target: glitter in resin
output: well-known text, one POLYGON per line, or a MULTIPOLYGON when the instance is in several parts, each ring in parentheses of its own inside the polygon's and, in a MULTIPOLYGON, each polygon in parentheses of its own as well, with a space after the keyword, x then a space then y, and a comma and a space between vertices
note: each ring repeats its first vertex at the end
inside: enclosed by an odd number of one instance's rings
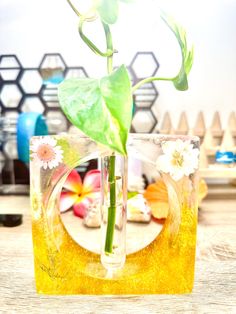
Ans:
MULTIPOLYGON (((197 199, 196 195, 197 177, 197 171, 176 181, 167 173, 161 173, 168 190, 169 203, 170 211, 161 232, 147 247, 127 256, 124 268, 111 278, 101 264, 99 255, 85 249, 73 240, 65 228, 61 220, 58 202, 63 183, 71 170, 80 164, 93 158, 109 155, 110 151, 87 138, 68 135, 52 136, 58 146, 62 151, 63 159, 56 167, 44 169, 36 159, 32 159, 30 164, 31 180, 31 204, 35 270, 35 275, 37 292, 48 294, 162 294, 190 293, 193 287, 196 239, 197 215, 197 199)), ((155 167, 157 158, 163 154, 162 145, 168 141, 175 141, 179 138, 183 141, 190 141, 194 148, 198 148, 198 138, 194 137, 151 135, 137 135, 130 135, 128 146, 128 154, 150 163, 150 167, 155 167)), ((32 138, 31 145, 33 144, 36 138, 32 138)))

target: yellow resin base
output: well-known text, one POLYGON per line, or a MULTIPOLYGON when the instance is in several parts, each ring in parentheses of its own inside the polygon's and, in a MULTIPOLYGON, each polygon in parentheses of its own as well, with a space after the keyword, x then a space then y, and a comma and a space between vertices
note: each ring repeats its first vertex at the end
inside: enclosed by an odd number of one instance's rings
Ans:
POLYGON ((182 208, 182 219, 178 234, 173 240, 170 235, 170 219, 167 220, 162 231, 154 241, 145 248, 135 253, 128 256, 125 266, 115 278, 110 278, 101 265, 99 255, 92 253, 78 245, 69 235, 63 225, 60 219, 54 221, 54 233, 53 237, 47 237, 51 232, 47 228, 47 222, 42 218, 37 222, 33 222, 36 285, 38 293, 53 294, 155 294, 160 293, 165 294, 188 293, 192 291, 194 276, 194 270, 196 234, 196 217, 189 217, 190 208, 182 208), (57 243, 60 243, 60 249, 57 248, 57 243))
MULTIPOLYGON (((124 268, 112 277, 102 266, 100 262, 100 256, 87 250, 74 241, 65 228, 61 220, 58 203, 58 198, 63 182, 71 169, 78 163, 78 158, 72 148, 76 139, 71 144, 67 138, 62 141, 59 137, 58 143, 64 148, 64 155, 70 162, 69 166, 64 166, 53 171, 46 172, 31 162, 31 191, 32 225, 34 249, 36 288, 39 293, 50 294, 167 294, 190 293, 193 287, 196 240, 197 214, 196 188, 195 175, 190 178, 186 177, 176 183, 166 175, 162 175, 168 189, 169 204, 170 208, 168 216, 161 232, 151 244, 135 253, 128 255, 124 268)), ((85 152, 88 156, 87 161, 91 157, 85 152)))

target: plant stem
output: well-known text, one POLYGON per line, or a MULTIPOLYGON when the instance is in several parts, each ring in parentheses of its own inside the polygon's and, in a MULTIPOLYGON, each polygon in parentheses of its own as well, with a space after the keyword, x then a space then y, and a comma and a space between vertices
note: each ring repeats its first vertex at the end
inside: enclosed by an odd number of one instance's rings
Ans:
POLYGON ((154 77, 150 77, 142 80, 132 87, 132 92, 134 92, 143 85, 147 83, 151 83, 150 82, 159 80, 166 81, 173 81, 174 79, 175 78, 170 78, 154 77))
MULTIPOLYGON (((105 252, 108 253, 112 253, 113 249, 113 243, 115 227, 116 215, 116 182, 115 169, 116 159, 114 151, 111 157, 110 155, 109 162, 109 178, 108 178, 110 189, 110 205, 108 209, 108 213, 107 226, 105 244, 105 252)), ((103 23, 103 27, 105 32, 106 38, 107 49, 109 52, 109 50, 113 51, 113 46, 112 37, 109 25, 103 23)), ((112 72, 113 68, 113 55, 107 57, 107 71, 109 75, 112 72)))
POLYGON ((116 214, 116 187, 115 166, 115 155, 113 155, 109 157, 109 175, 108 180, 110 188, 110 205, 108 209, 108 213, 107 228, 106 233, 105 248, 105 252, 110 253, 112 253, 113 247, 113 242, 115 226, 116 214))
MULTIPOLYGON (((105 253, 112 253, 113 249, 113 242, 115 226, 116 216, 116 182, 115 169, 115 165, 116 159, 114 151, 109 158, 109 177, 108 179, 110 187, 110 205, 108 209, 107 228, 106 232, 105 247, 105 253)), ((94 53, 100 56, 107 58, 107 71, 109 75, 113 69, 113 52, 114 54, 113 46, 112 37, 109 25, 102 22, 106 38, 107 51, 104 53, 92 43, 90 39, 83 33, 83 25, 86 19, 82 17, 80 13, 75 9, 69 0, 68 1, 72 7, 76 14, 80 16, 79 29, 79 33, 81 38, 94 53)))
MULTIPOLYGON (((107 48, 108 52, 109 50, 113 51, 113 45, 111 32, 109 27, 110 26, 104 23, 103 24, 102 22, 105 33, 106 37, 107 48)), ((112 72, 113 68, 113 53, 111 56, 107 56, 107 71, 109 75, 112 72)))
POLYGON ((81 17, 82 15, 76 8, 72 3, 70 0, 67 0, 67 1, 73 10, 76 14, 77 16, 81 17))
POLYGON ((83 19, 89 22, 91 22, 97 19, 97 15, 96 14, 92 15, 88 15, 89 12, 88 11, 86 15, 81 13, 81 12, 77 10, 77 8, 72 4, 73 3, 69 0, 66 1, 68 2, 70 6, 76 14, 79 17, 83 17, 83 19))
POLYGON ((109 47, 106 52, 103 52, 94 44, 92 42, 83 32, 83 25, 85 21, 82 17, 79 22, 79 32, 80 36, 82 39, 91 50, 96 54, 103 57, 108 57, 106 58, 112 57, 113 53, 113 49, 109 49, 109 47))

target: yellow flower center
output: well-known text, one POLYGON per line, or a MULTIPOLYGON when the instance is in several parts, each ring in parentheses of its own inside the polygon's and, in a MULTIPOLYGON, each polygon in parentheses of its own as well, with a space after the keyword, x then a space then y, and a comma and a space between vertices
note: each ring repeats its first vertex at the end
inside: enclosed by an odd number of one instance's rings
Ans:
POLYGON ((173 165, 178 167, 182 167, 184 159, 180 152, 176 151, 175 151, 172 156, 173 156, 172 163, 173 165))

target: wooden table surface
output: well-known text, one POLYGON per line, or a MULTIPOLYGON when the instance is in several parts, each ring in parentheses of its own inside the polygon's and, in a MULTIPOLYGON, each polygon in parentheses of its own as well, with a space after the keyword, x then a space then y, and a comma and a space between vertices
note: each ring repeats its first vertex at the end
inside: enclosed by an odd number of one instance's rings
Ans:
POLYGON ((99 313, 133 313, 137 314, 162 313, 215 313, 236 313, 236 200, 206 200, 202 204, 199 216, 198 241, 195 282, 193 293, 188 295, 167 295, 103 296, 41 296, 36 294, 35 290, 31 233, 29 210, 29 199, 25 197, 0 197, 0 213, 15 212, 15 213, 24 212, 24 222, 21 226, 13 228, 0 227, 0 313, 61 313, 65 314, 70 313, 86 314, 99 313))

